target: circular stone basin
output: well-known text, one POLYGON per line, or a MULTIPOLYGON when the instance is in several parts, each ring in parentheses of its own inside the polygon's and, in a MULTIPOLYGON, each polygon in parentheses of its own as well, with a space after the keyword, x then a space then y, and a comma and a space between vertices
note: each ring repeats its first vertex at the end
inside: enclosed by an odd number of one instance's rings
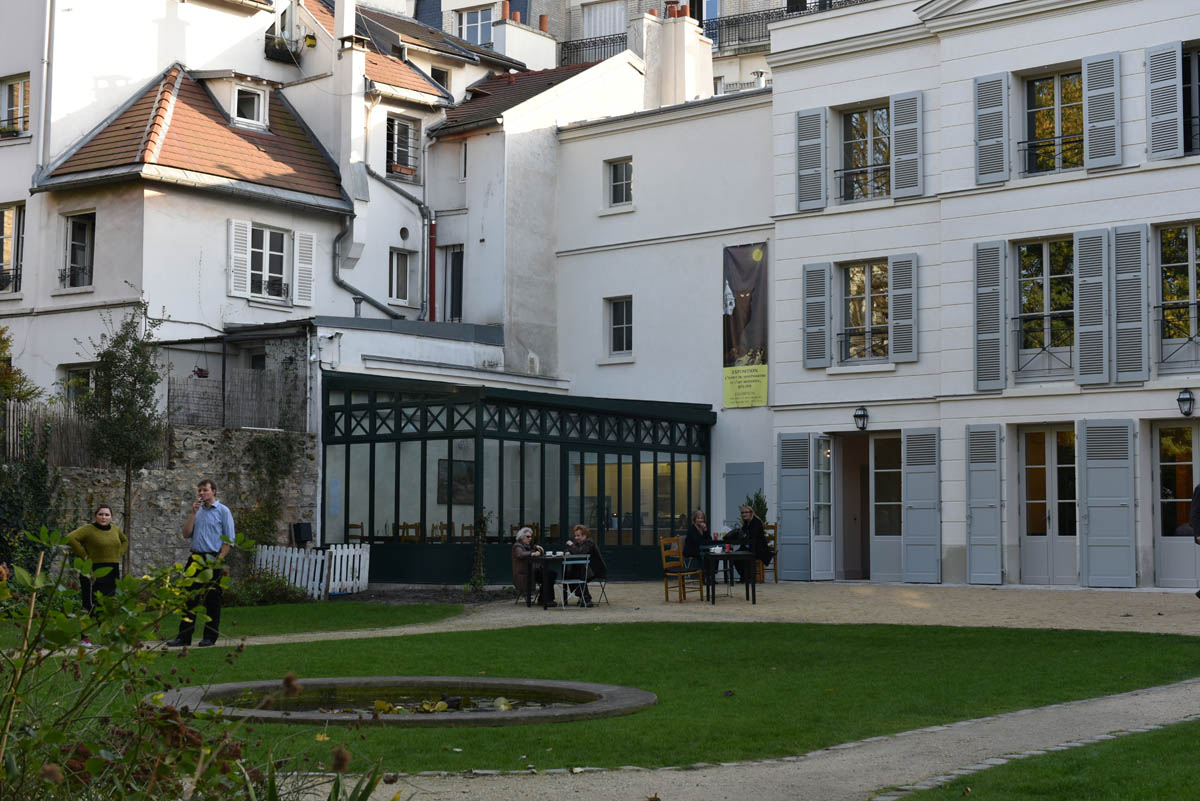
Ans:
POLYGON ((220 712, 224 717, 274 723, 333 724, 369 721, 400 727, 499 726, 533 723, 572 721, 625 715, 657 704, 657 695, 640 689, 595 683, 512 678, 383 676, 301 679, 302 692, 296 697, 284 698, 279 680, 220 684, 180 688, 152 697, 154 702, 196 712, 220 712), (383 701, 398 707, 425 699, 437 702, 442 696, 469 697, 485 708, 442 711, 430 713, 374 714, 375 701, 383 701), (512 710, 499 710, 491 702, 499 696, 514 701, 512 710), (275 695, 272 708, 255 708, 267 695, 275 695))

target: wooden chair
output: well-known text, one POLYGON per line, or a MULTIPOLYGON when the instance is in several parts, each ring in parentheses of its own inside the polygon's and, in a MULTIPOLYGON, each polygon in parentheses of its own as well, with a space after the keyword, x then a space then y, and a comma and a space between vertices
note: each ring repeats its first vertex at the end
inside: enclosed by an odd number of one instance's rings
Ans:
POLYGON ((444 543, 453 538, 455 529, 454 524, 443 522, 430 524, 430 541, 440 542, 444 543))
POLYGON ((352 523, 348 524, 347 543, 361 543, 364 538, 364 525, 361 523, 352 523))
POLYGON ((540 526, 537 522, 526 524, 514 524, 510 525, 510 541, 515 542, 517 532, 527 525, 532 531, 531 543, 537 544, 540 539, 540 526))
POLYGON ((410 543, 415 543, 419 541, 420 537, 420 528, 419 523, 400 523, 396 525, 396 534, 401 542, 410 543))
POLYGON ((474 524, 468 523, 464 523, 459 526, 459 535, 454 541, 460 544, 470 544, 473 542, 474 534, 474 524))
POLYGON ((770 571, 773 575, 774 583, 778 583, 778 578, 777 565, 778 561, 777 528, 777 524, 769 524, 763 526, 766 541, 768 545, 772 558, 770 564, 765 567, 761 561, 757 562, 757 583, 765 583, 765 572, 770 571))
POLYGON ((687 583, 692 580, 700 598, 703 602, 703 575, 701 569, 689 569, 683 565, 681 537, 662 537, 659 542, 664 576, 664 596, 666 603, 670 600, 669 596, 672 579, 676 582, 679 602, 686 601, 687 583))

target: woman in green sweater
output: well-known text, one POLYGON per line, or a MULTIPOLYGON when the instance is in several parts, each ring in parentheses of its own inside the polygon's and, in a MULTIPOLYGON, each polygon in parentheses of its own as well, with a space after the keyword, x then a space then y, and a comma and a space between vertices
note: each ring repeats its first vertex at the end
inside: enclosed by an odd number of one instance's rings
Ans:
POLYGON ((112 569, 106 575, 90 579, 85 576, 80 576, 83 608, 90 616, 95 606, 95 593, 113 595, 119 574, 119 561, 128 548, 128 538, 112 522, 113 517, 111 507, 104 503, 96 509, 93 522, 71 532, 67 538, 68 545, 77 556, 92 561, 94 569, 105 568, 112 569))

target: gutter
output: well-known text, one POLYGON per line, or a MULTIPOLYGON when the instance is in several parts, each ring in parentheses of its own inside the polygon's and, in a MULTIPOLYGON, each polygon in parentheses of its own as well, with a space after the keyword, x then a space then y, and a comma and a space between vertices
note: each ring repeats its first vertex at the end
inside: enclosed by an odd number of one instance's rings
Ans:
POLYGON ((458 134, 480 129, 495 127, 499 127, 503 125, 503 117, 499 116, 495 117, 468 123, 454 124, 444 124, 428 132, 430 136, 436 138, 458 134))
POLYGON ((354 215, 346 214, 343 219, 342 229, 334 241, 332 251, 332 276, 335 284, 349 292, 356 298, 360 298, 391 318, 397 319, 402 316, 392 308, 359 290, 340 277, 340 260, 339 247, 341 242, 349 232, 354 215))
MULTIPOLYGON (((368 164, 364 162, 364 166, 368 174, 390 189, 418 207, 422 217, 423 225, 421 240, 421 256, 417 263, 424 265, 428 260, 430 272, 428 278, 432 282, 435 263, 434 249, 431 243, 435 224, 431 210, 423 201, 376 171, 368 164)), ((425 320, 428 311, 427 280, 426 272, 422 269, 421 304, 421 309, 417 320, 425 320)), ((427 151, 423 149, 424 167, 428 174, 428 160, 427 151)))

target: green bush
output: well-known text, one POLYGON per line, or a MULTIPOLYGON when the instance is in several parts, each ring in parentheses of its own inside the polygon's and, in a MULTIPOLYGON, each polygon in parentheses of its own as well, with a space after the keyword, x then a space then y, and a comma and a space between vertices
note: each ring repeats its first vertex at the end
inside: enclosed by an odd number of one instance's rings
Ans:
POLYGON ((231 583, 224 593, 223 606, 258 606, 289 603, 298 603, 311 600, 304 590, 292 585, 282 576, 269 570, 251 569, 246 575, 231 583))

